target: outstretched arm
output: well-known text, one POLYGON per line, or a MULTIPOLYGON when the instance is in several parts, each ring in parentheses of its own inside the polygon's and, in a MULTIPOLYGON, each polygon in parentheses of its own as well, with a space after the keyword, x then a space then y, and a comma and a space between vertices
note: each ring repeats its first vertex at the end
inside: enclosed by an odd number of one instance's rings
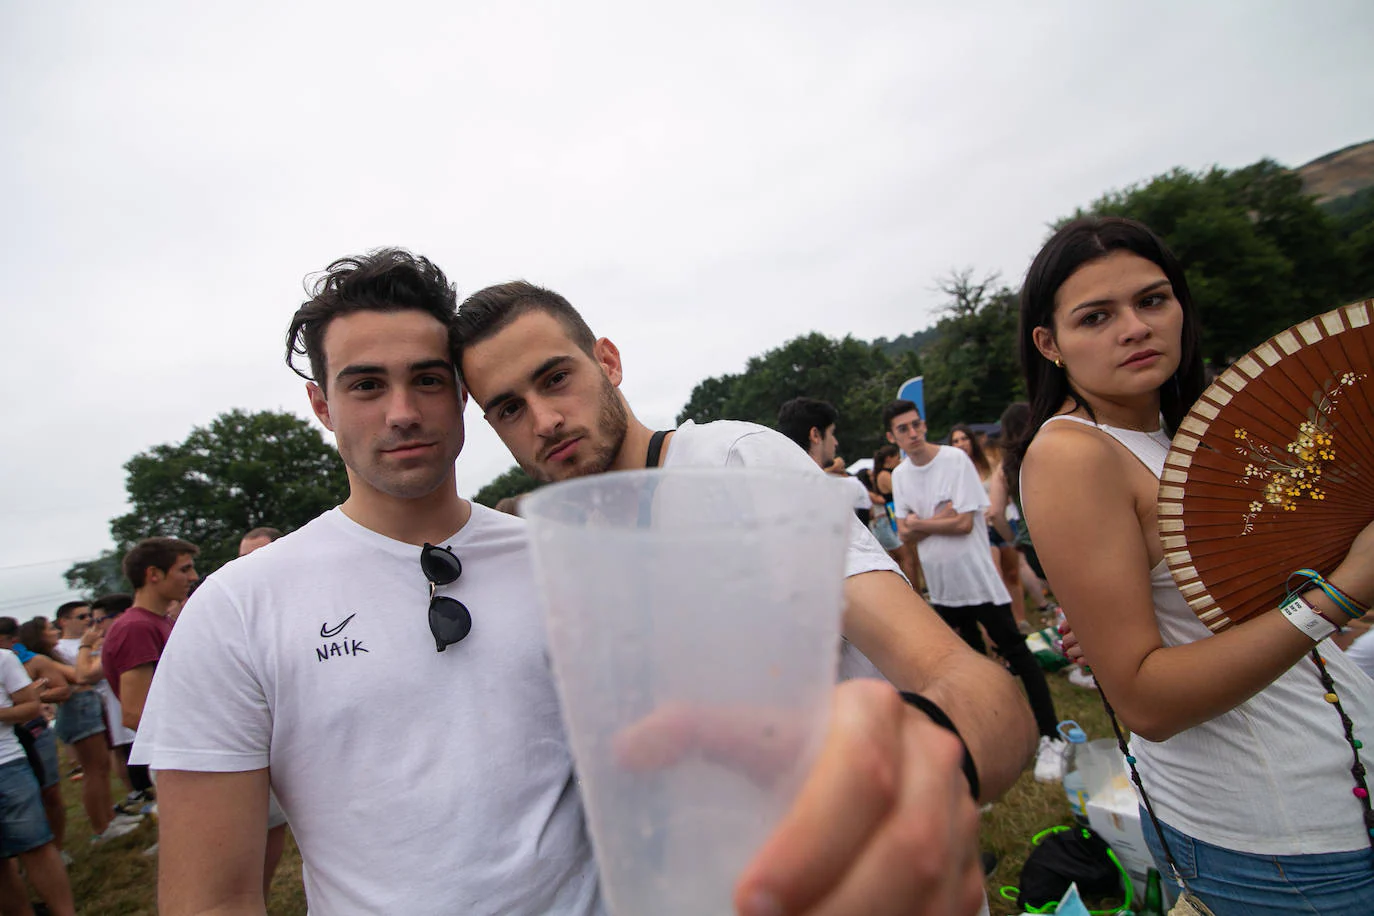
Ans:
POLYGON ((221 916, 266 916, 262 877, 267 831, 268 769, 243 772, 196 772, 165 770, 157 772, 160 830, 158 889, 159 912, 167 916, 195 916, 200 913, 221 916))
POLYGON ((896 572, 874 571, 849 577, 845 584, 846 611, 844 621, 844 634, 897 688, 923 694, 942 708, 953 720, 970 751, 981 779, 983 801, 998 797, 1010 787, 1035 752, 1036 733, 1027 702, 1017 684, 1002 667, 972 650, 896 572))

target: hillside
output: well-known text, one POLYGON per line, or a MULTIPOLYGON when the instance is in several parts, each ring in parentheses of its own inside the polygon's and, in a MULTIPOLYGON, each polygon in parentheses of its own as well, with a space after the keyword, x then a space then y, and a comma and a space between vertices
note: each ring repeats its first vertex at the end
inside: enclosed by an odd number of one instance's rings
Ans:
POLYGON ((1374 185, 1374 139, 1321 156, 1295 170, 1302 179, 1305 191, 1316 197, 1318 204, 1326 204, 1333 200, 1351 195, 1374 185))

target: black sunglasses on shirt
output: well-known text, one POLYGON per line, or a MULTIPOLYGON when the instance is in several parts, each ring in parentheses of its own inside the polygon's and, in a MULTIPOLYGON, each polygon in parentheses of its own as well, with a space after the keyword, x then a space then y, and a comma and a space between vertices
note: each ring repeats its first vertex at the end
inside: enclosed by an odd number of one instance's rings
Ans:
POLYGON ((449 646, 462 640, 471 632, 472 618, 466 606, 456 599, 435 594, 437 588, 455 581, 462 575, 462 564, 449 548, 425 543, 422 548, 421 559, 422 570, 430 586, 430 601, 428 615, 429 626, 436 642, 436 651, 443 652, 449 646))

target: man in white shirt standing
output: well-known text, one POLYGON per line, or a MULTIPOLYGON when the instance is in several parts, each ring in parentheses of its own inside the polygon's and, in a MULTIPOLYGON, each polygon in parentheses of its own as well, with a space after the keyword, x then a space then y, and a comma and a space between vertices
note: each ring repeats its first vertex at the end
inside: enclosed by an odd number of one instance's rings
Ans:
POLYGON ((1036 779, 1048 782, 1063 780, 1067 746, 1057 733, 1058 720, 1044 675, 1018 630, 1011 611, 1011 599, 992 561, 986 525, 980 521, 989 501, 972 461, 961 449, 940 446, 925 439, 925 424, 913 401, 897 400, 885 407, 882 418, 888 440, 899 447, 907 456, 892 472, 893 502, 900 538, 916 545, 935 611, 978 652, 987 651, 978 627, 984 627, 1000 653, 1023 682, 1041 736, 1035 768, 1036 779))

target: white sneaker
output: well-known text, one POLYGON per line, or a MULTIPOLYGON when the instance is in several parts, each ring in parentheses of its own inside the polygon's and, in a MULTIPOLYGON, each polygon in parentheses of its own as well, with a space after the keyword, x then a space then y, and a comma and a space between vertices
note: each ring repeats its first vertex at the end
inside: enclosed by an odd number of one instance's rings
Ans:
POLYGON ((117 814, 112 819, 110 825, 121 824, 131 824, 135 826, 141 823, 143 819, 142 815, 136 814, 117 814))
POLYGON ((127 822, 117 823, 113 820, 104 832, 91 838, 91 843, 97 845, 128 834, 134 831, 138 828, 138 822, 127 822))
POLYGON ((1075 665, 1068 675, 1068 679, 1069 683, 1081 688, 1093 690, 1097 689, 1097 683, 1093 674, 1075 665))
POLYGON ((1034 769, 1034 778, 1040 782, 1061 782, 1066 774, 1068 745, 1067 741, 1041 736, 1034 769))

